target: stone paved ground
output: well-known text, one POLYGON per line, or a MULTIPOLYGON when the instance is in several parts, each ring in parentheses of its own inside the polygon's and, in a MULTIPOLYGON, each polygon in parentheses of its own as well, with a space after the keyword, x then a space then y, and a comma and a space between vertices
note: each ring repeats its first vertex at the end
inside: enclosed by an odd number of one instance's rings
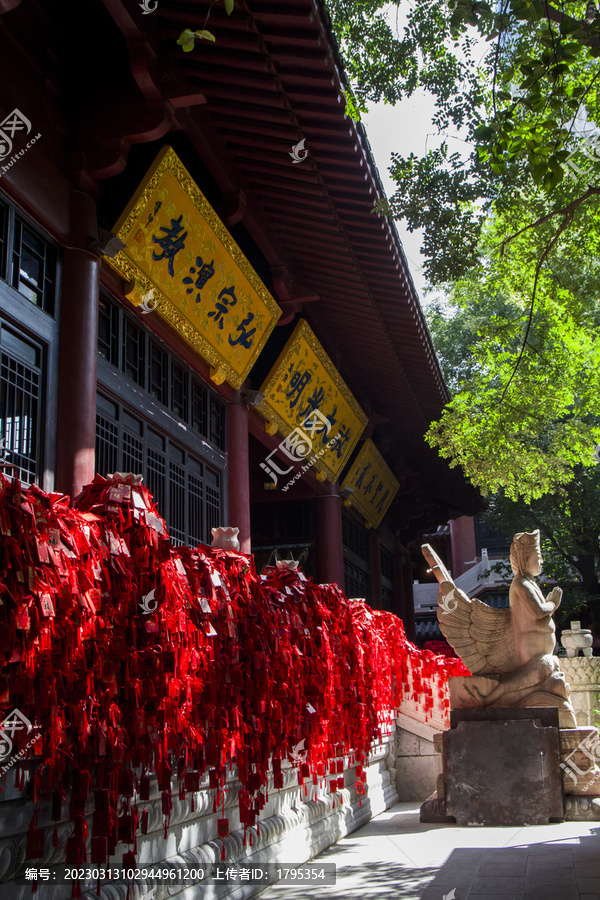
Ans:
POLYGON ((327 900, 369 900, 376 897, 409 900, 442 900, 450 894, 452 900, 600 900, 600 822, 569 822, 539 826, 486 828, 466 828, 449 825, 429 825, 419 823, 419 805, 401 802, 317 857, 314 862, 334 862, 338 869, 336 886, 297 887, 280 883, 260 894, 261 900, 305 900, 308 896, 327 900))

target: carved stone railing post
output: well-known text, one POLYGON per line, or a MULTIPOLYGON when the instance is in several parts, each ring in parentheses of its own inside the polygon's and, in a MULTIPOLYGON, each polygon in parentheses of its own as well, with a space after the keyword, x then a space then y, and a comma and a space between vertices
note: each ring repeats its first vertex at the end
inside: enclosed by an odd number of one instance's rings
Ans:
POLYGON ((596 712, 600 707, 600 657, 559 657, 560 666, 565 678, 571 689, 571 702, 576 714, 578 726, 597 726, 600 722, 600 716, 596 712))

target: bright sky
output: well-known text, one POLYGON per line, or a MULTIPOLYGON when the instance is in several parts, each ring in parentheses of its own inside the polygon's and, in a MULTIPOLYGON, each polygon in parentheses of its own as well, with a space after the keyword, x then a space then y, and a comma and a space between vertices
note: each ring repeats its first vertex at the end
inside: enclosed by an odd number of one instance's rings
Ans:
MULTIPOLYGON (((392 107, 384 104, 370 104, 368 114, 362 118, 388 199, 394 192, 394 184, 388 172, 393 150, 406 157, 412 152, 421 157, 431 148, 439 147, 444 138, 431 123, 434 112, 434 100, 424 92, 416 92, 412 97, 392 107)), ((397 221, 396 227, 404 247, 412 277, 422 304, 425 302, 424 289, 427 283, 422 269, 423 259, 421 252, 422 232, 408 233, 404 221, 397 221)), ((404 20, 395 7, 390 7, 388 22, 395 31, 402 31, 404 20)), ((465 143, 447 136, 449 151, 464 154, 466 150, 465 143)), ((488 47, 484 41, 475 41, 474 54, 479 49, 482 56, 488 47)))
MULTIPOLYGON (((370 104, 368 114, 362 118, 387 197, 391 197, 395 187, 388 171, 393 150, 404 156, 408 156, 412 152, 420 156, 433 146, 439 146, 441 138, 436 135, 431 120, 434 110, 434 104, 431 97, 424 94, 420 97, 415 96, 393 107, 383 104, 370 104)), ((399 221, 396 226, 405 250, 413 280, 422 303, 424 302, 424 289, 426 282, 422 267, 423 259, 420 252, 422 238, 420 230, 411 234, 407 231, 405 222, 399 221)))

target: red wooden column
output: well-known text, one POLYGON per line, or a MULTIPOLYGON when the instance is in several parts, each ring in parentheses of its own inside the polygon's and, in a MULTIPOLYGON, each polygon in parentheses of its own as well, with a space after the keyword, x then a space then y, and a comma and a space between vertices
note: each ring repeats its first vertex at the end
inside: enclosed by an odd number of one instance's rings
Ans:
POLYGON ((228 408, 228 518, 230 526, 239 528, 239 538, 242 553, 251 553, 250 489, 249 474, 248 409, 242 398, 241 392, 232 393, 228 408))
POLYGON ((88 249, 97 237, 96 209, 93 199, 82 192, 73 191, 71 203, 71 244, 75 249, 64 249, 62 277, 56 463, 56 489, 73 497, 95 476, 95 441, 97 337, 99 287, 98 275, 99 261, 88 249))
POLYGON ((454 579, 465 572, 470 567, 467 563, 472 563, 476 556, 476 546, 473 517, 463 516, 450 520, 451 552, 452 556, 451 559, 452 575, 454 579))
POLYGON ((381 567, 381 557, 379 536, 376 531, 371 530, 369 537, 370 543, 370 562, 371 606, 376 609, 383 609, 382 592, 381 567))
POLYGON ((344 571, 342 521, 342 504, 337 484, 329 489, 329 493, 316 496, 316 544, 317 576, 320 583, 337 583, 344 591, 344 571))
POLYGON ((395 602, 401 607, 397 612, 403 622, 406 635, 409 640, 414 641, 416 637, 415 616, 413 590, 412 570, 409 554, 403 552, 398 539, 396 545, 396 552, 394 562, 394 588, 395 602))

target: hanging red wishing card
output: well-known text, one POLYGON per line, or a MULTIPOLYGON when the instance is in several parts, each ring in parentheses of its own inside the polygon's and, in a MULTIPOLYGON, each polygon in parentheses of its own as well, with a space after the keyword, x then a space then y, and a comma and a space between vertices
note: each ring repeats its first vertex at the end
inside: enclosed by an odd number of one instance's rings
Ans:
POLYGON ((37 859, 44 856, 44 830, 35 828, 34 830, 30 828, 27 833, 26 848, 25 859, 37 859))
POLYGON ((43 617, 55 617, 55 611, 53 603, 52 596, 50 593, 42 593, 40 596, 40 604, 43 617))

